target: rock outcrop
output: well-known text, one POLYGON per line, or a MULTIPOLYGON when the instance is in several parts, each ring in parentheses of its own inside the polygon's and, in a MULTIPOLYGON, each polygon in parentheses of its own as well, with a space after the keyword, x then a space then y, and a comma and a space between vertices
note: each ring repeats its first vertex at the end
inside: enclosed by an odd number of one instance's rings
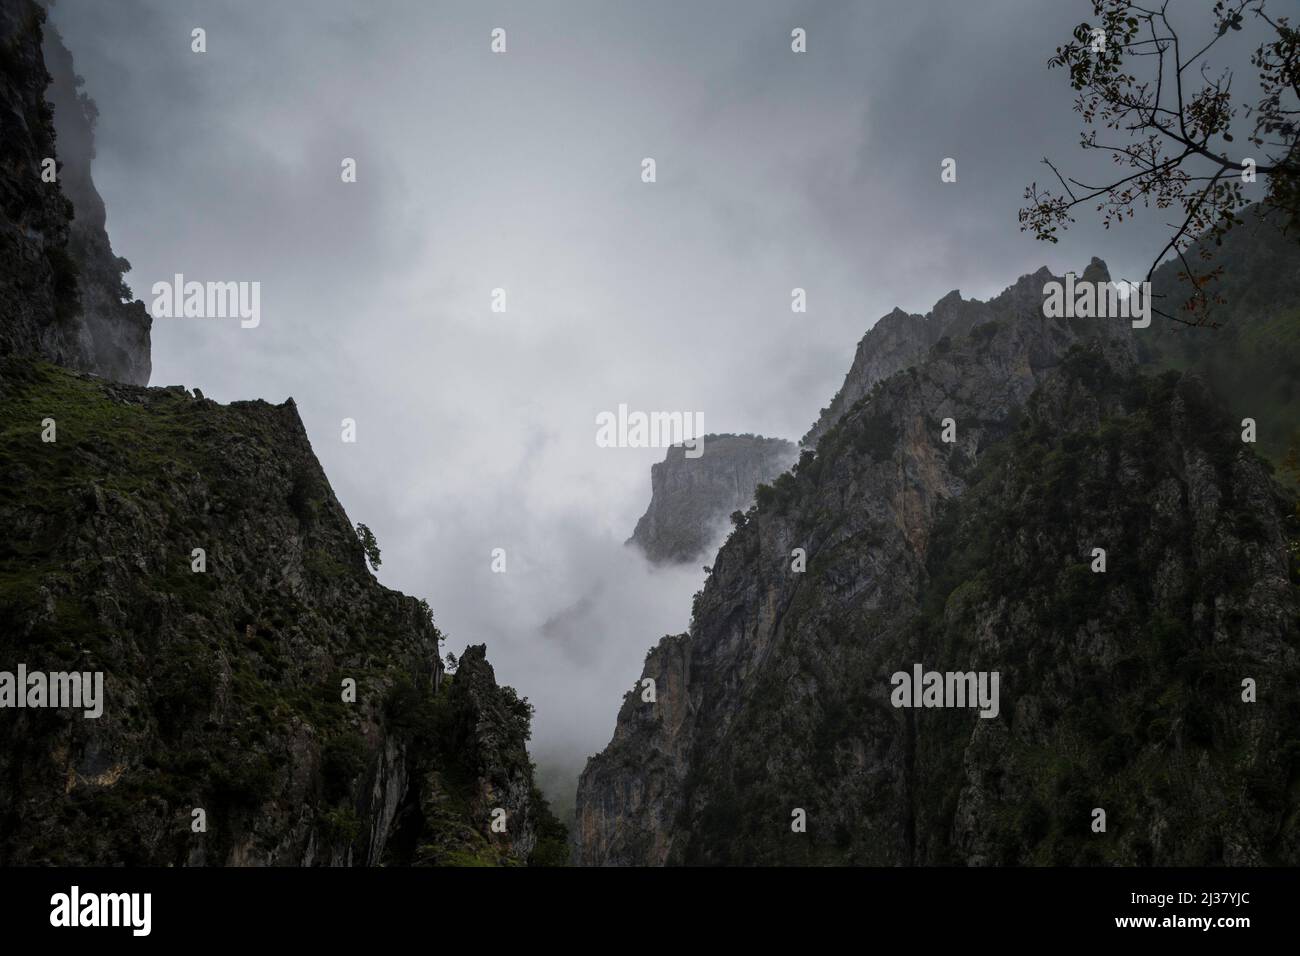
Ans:
MULTIPOLYGON (((909 340, 934 339, 923 355, 879 362, 863 347, 834 409, 795 469, 764 491, 720 551, 694 605, 690 634, 667 637, 648 655, 643 676, 656 681, 656 701, 628 692, 610 746, 588 762, 577 792, 576 857, 583 864, 1248 864, 1300 862, 1294 782, 1300 765, 1296 506, 1196 374, 1139 366, 1136 331, 1122 321, 1044 318, 1041 273, 1023 279, 991 304, 942 302, 909 340), (894 707, 892 674, 925 670, 1000 673, 999 716, 987 720, 968 708, 894 707), (1108 813, 1105 833, 1091 830, 1096 807, 1108 813), (807 549, 807 571, 792 568, 795 548, 807 549), (1105 572, 1094 571, 1097 547, 1107 552, 1105 572), (944 442, 943 420, 955 423, 955 442, 944 442), (1259 691, 1254 703, 1243 700, 1247 678, 1259 691)), ((909 338, 901 318, 875 340, 909 338)))
POLYGON ((121 278, 129 264, 114 256, 105 233, 103 205, 90 179, 93 134, 89 102, 78 94, 68 55, 56 38, 49 40, 55 74, 53 86, 42 55, 43 9, 29 0, 6 0, 0 4, 0 146, 0 211, 0 260, 8 264, 0 281, 0 355, 20 355, 43 359, 111 379, 141 384, 148 381, 150 318, 141 302, 124 302, 129 293, 121 278), (48 160, 56 160, 57 181, 43 181, 48 160), (70 143, 67 155, 56 147, 56 130, 70 143))
POLYGON ((483 645, 469 646, 459 660, 446 701, 431 727, 430 752, 435 758, 421 778, 417 806, 413 806, 404 825, 415 837, 409 862, 419 865, 460 865, 505 864, 564 865, 569 854, 567 829, 552 815, 535 782, 527 745, 533 708, 510 688, 498 686, 483 645), (485 835, 475 821, 496 821, 500 834, 489 828, 485 835))
POLYGON ((705 436, 703 455, 689 459, 683 446, 670 446, 664 460, 651 468, 652 497, 646 512, 639 520, 627 544, 638 546, 652 563, 688 563, 706 556, 708 547, 720 539, 732 512, 748 508, 759 484, 769 482, 793 465, 798 455, 795 444, 781 439, 750 435, 721 434, 705 436))

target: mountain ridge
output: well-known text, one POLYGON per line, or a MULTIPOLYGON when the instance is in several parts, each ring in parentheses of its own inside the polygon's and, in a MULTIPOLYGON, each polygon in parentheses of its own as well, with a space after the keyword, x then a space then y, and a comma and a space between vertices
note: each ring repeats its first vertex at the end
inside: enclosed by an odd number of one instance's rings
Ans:
POLYGON ((1001 316, 978 302, 909 341, 933 340, 920 361, 892 354, 893 371, 876 380, 862 343, 840 395, 814 428, 817 445, 757 499, 719 552, 694 605, 689 633, 666 637, 648 653, 641 681, 654 680, 656 700, 627 693, 609 747, 589 760, 578 787, 575 860, 585 865, 833 863, 910 864, 1204 864, 1296 861, 1299 851, 1288 792, 1299 766, 1292 740, 1300 711, 1288 687, 1297 665, 1296 510, 1194 372, 1152 375, 1129 323, 1043 317, 1041 271, 1018 281, 1001 316), (899 710, 891 705, 889 674, 916 665, 963 671, 985 668, 1004 672, 1002 720, 984 720, 968 712, 899 710), (1109 679, 1120 682, 1126 706, 1076 722, 1068 710, 1109 679), (1240 701, 1242 677, 1270 674, 1268 707, 1240 701), (1115 834, 1090 841, 1088 812, 1109 804, 1115 834), (1096 575, 1088 564, 1093 545, 1106 545, 1120 568, 1096 575), (1200 755, 1214 769, 1201 784, 1184 769, 1184 750, 1200 755), (1075 759, 1047 773, 1041 761, 1058 746, 1072 746, 1075 759), (1202 718, 1182 703, 1194 688, 1215 693, 1202 718), (1140 520, 1114 488, 1154 509, 1166 523, 1140 520), (997 481, 999 468, 1015 477, 996 494, 966 496, 997 481), (1043 667, 1039 645, 1074 649, 1043 667), (1143 635, 1120 672, 1124 633, 1143 635), (1141 568, 1157 568, 1161 587, 1147 591, 1141 568), (1132 789, 1102 788, 1100 781, 1122 773, 1132 789), (791 831, 791 814, 807 813, 807 832, 791 831), (1253 582, 1227 569, 1236 562, 1259 574, 1253 582), (806 550, 807 572, 794 571, 795 548, 806 550), (1179 792, 1197 794, 1192 814, 1178 802, 1179 792), (955 442, 942 440, 945 419, 955 426, 955 442), (1212 822, 1196 822, 1201 808, 1213 808, 1212 822), (1185 849, 1161 834, 1183 833, 1185 849), (1083 480, 1082 505, 1069 493, 1083 480), (1056 503, 1043 514, 1033 501, 1056 503))

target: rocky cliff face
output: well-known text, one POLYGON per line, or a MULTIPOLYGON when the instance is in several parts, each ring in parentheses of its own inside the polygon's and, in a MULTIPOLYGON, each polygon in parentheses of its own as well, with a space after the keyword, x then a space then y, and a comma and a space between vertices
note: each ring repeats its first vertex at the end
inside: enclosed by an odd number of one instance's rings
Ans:
POLYGON ((1300 776, 1297 599, 1295 506, 1196 375, 1144 371, 1128 323, 1042 317, 1040 274, 1022 279, 990 307, 956 303, 926 355, 849 399, 875 372, 861 347, 833 421, 822 420, 819 444, 757 501, 719 553, 695 606, 690 634, 665 638, 647 658, 644 676, 656 681, 656 702, 628 693, 610 746, 587 764, 577 796, 577 857, 582 863, 1179 864, 1298 862, 1295 785, 1300 776), (987 720, 968 708, 895 708, 891 676, 920 664, 925 670, 1000 673, 1000 714, 987 720), (1090 829, 1096 807, 1109 815, 1105 833, 1090 829), (1241 698, 1246 678, 1261 688, 1254 704, 1241 698), (1092 570, 1097 546, 1108 553, 1105 571, 1092 570), (807 570, 794 570, 796 548, 807 550, 807 570), (806 833, 791 829, 798 810, 806 814, 806 833), (955 442, 942 440, 947 417, 955 424, 955 442))
POLYGON ((40 355, 57 361, 80 354, 76 336, 77 271, 67 248, 71 206, 59 187, 41 182, 42 160, 55 155, 52 110, 43 97, 49 80, 40 53, 40 27, 44 13, 33 4, 8 0, 0 5, 0 112, 0 209, 4 210, 0 233, 0 261, 6 265, 0 278, 0 354, 40 355))
POLYGON ((628 544, 636 544, 654 563, 686 563, 705 557, 709 546, 719 539, 731 513, 749 507, 758 484, 770 481, 793 465, 798 451, 790 441, 762 436, 725 434, 705 436, 703 454, 697 458, 687 458, 683 446, 670 447, 664 461, 651 466, 652 497, 647 511, 638 522, 628 544))
POLYGON ((74 71, 72 58, 56 31, 48 24, 44 32, 43 54, 52 79, 45 96, 52 107, 60 164, 59 180, 64 193, 72 202, 74 214, 69 236, 69 252, 78 269, 82 357, 73 367, 116 381, 146 385, 151 373, 150 334, 152 319, 142 301, 135 300, 123 277, 131 263, 114 254, 106 230, 106 207, 91 177, 91 163, 95 156, 94 125, 98 114, 94 103, 82 89, 82 79, 74 71))
POLYGON ((88 103, 77 94, 69 56, 55 37, 48 42, 55 75, 53 86, 42 55, 43 10, 30 0, 5 0, 0 5, 0 166, 5 171, 0 180, 0 259, 10 265, 0 277, 0 354, 36 357, 115 380, 144 384, 149 379, 149 317, 142 302, 124 303, 129 294, 121 277, 128 264, 114 256, 104 230, 104 207, 89 177, 93 143, 88 103), (43 162, 51 157, 62 163, 54 183, 42 181, 43 162), (69 147, 56 149, 56 128, 69 147))
POLYGON ((426 603, 382 587, 371 575, 358 537, 319 466, 292 400, 277 406, 258 401, 220 405, 179 387, 153 389, 107 381, 104 365, 87 374, 87 355, 126 377, 147 377, 146 336, 117 340, 130 355, 113 359, 84 322, 113 324, 115 262, 102 236, 102 211, 88 178, 79 186, 101 218, 71 227, 72 204, 34 172, 54 147, 41 58, 40 11, 30 2, 0 1, 0 147, 7 170, 0 183, 0 568, 0 864, 299 865, 556 863, 566 857, 565 835, 534 788, 526 746, 531 708, 509 688, 498 686, 482 646, 467 649, 455 678, 444 677, 432 615, 426 603), (95 707, 68 707, 45 696, 46 675, 75 674, 103 685, 95 707), (79 273, 68 242, 78 234, 101 274, 79 273))

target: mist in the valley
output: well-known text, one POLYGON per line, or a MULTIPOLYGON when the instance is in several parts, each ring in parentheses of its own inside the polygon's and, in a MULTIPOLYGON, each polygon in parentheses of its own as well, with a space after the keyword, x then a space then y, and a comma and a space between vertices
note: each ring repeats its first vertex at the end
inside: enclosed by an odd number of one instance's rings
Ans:
POLYGON ((498 675, 537 705, 532 751, 548 791, 565 810, 583 760, 608 742, 619 705, 660 636, 685 630, 701 567, 654 569, 623 543, 650 499, 650 467, 664 450, 597 448, 595 415, 618 408, 703 412, 705 429, 799 438, 836 391, 863 331, 895 306, 921 313, 951 289, 986 298, 1044 263, 1059 274, 1101 254, 1117 277, 1140 278, 1153 251, 1158 219, 1109 232, 1083 221, 1056 247, 1037 245, 1015 227, 1023 186, 1044 176, 1044 149, 1080 161, 1068 82, 1044 64, 1088 5, 1017 0, 986 3, 493 3, 139 0, 58 0, 51 13, 99 110, 94 176, 108 208, 108 231, 138 297, 179 272, 192 279, 261 282, 262 324, 243 330, 237 320, 155 320, 152 384, 197 386, 217 401, 294 398, 332 485, 353 520, 368 524, 382 547, 382 582, 428 600, 453 652, 484 642, 498 675), (807 29, 808 53, 790 53, 790 29, 807 29), (807 289, 808 313, 790 312, 791 288, 807 289), (507 54, 489 51, 492 28, 507 30, 507 54), (943 158, 957 159, 958 182, 939 182, 943 158), (207 53, 190 52, 192 28, 207 30, 207 53), (340 441, 341 419, 356 419, 357 444, 340 441), (657 160, 657 183, 641 182, 642 158, 657 160), (342 159, 357 160, 358 182, 341 182, 342 159), (489 310, 494 288, 507 290, 507 313, 489 310), (492 549, 505 549, 506 573, 492 573, 492 549))

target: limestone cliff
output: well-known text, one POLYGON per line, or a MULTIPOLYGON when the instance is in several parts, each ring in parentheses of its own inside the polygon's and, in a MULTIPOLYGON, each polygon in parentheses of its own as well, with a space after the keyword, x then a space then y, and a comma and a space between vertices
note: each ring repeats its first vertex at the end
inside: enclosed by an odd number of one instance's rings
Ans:
MULTIPOLYGON (((923 360, 931 348, 943 339, 962 337, 977 325, 997 320, 1018 320, 1035 314, 1040 308, 1043 283, 1053 278, 1045 266, 1032 275, 1024 276, 990 301, 963 299, 956 289, 939 300, 927 315, 908 314, 897 308, 877 321, 860 340, 842 386, 801 441, 803 447, 813 449, 822 435, 880 381, 923 360)), ((1086 281, 1108 281, 1110 277, 1104 262, 1094 258, 1080 276, 1086 281)))
POLYGON ((749 507, 757 487, 787 470, 797 458, 797 449, 790 441, 751 435, 722 434, 705 436, 703 455, 688 459, 683 446, 670 446, 664 460, 651 466, 652 497, 649 505, 627 543, 637 545, 653 563, 687 563, 707 556, 707 548, 720 538, 731 512, 749 507))

